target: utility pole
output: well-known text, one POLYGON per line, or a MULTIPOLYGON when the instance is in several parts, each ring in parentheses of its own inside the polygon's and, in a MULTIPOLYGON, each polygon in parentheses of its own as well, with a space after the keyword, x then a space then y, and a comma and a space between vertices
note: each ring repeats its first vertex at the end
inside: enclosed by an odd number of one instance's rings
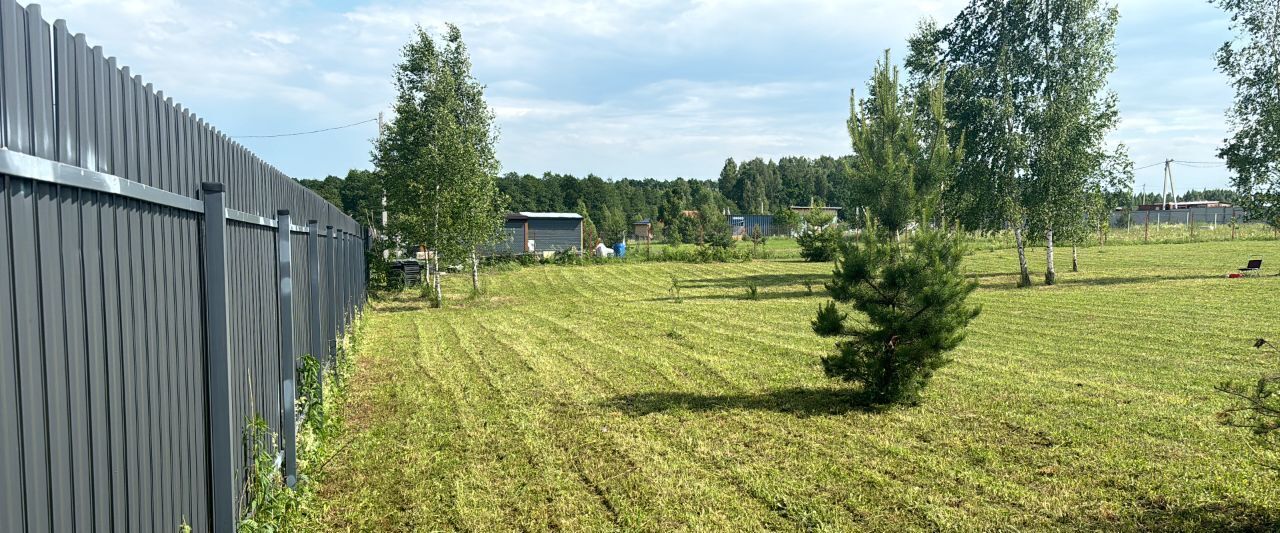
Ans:
MULTIPOLYGON (((1164 181, 1162 184, 1162 190, 1166 184, 1168 192, 1172 199, 1172 203, 1173 209, 1179 209, 1172 170, 1173 159, 1166 159, 1164 170, 1164 181)), ((1165 197, 1162 191, 1162 201, 1164 204, 1164 209, 1169 209, 1169 198, 1165 197)))
POLYGON ((1168 210, 1168 187, 1169 161, 1166 159, 1164 167, 1164 172, 1162 176, 1162 184, 1161 207, 1162 210, 1168 210))

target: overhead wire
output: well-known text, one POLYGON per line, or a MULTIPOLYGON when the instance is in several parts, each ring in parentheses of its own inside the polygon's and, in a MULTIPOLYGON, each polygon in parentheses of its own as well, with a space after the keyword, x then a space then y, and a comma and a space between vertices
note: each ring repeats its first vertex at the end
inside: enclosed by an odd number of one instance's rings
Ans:
POLYGON ((1191 161, 1170 160, 1166 161, 1162 161, 1134 168, 1134 170, 1142 170, 1163 165, 1170 163, 1193 168, 1211 168, 1225 165, 1225 162, 1191 161))
POLYGON ((273 138, 297 136, 306 135, 325 132, 343 129, 377 121, 377 117, 344 125, 307 131, 265 135, 243 135, 231 136, 231 138, 273 138))

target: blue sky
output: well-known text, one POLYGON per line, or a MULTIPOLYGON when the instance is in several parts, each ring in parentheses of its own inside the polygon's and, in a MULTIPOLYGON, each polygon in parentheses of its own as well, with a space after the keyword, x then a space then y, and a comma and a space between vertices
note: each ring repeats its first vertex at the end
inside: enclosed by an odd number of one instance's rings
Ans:
MULTIPOLYGON (((318 129, 367 119, 388 110, 393 96, 390 73, 415 23, 437 30, 445 20, 460 25, 501 130, 498 152, 505 171, 540 174, 546 170, 607 177, 715 178, 725 157, 847 154, 848 90, 863 88, 876 58, 890 47, 897 59, 918 19, 930 16, 945 24, 965 2, 954 0, 705 0, 531 1, 509 0, 362 1, 338 0, 52 0, 42 3, 46 19, 65 18, 73 32, 79 32, 230 135, 258 135, 318 129)), ((1232 97, 1227 80, 1214 71, 1213 53, 1230 35, 1225 14, 1201 0, 1119 0, 1122 18, 1117 37, 1118 69, 1111 82, 1120 99, 1122 124, 1111 140, 1125 143, 1138 166, 1169 158, 1215 162, 1216 147, 1228 133, 1224 113, 1232 97)), ((242 143, 293 177, 316 177, 369 167, 369 144, 376 126, 367 124, 339 131, 278 139, 242 139, 242 143)), ((1178 189, 1226 186, 1226 169, 1174 167, 1178 189)), ((1135 189, 1160 190, 1161 168, 1138 171, 1135 189)))

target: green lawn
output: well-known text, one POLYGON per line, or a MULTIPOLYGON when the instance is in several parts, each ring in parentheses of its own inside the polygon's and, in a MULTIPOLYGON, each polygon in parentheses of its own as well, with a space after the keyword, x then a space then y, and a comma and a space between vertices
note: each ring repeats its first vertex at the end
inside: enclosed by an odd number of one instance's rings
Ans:
MULTIPOLYGON (((1132 530, 1275 529, 1280 522, 1280 473, 1267 467, 1280 459, 1214 419, 1226 400, 1211 387, 1225 379, 1248 379, 1278 366, 1250 349, 1253 338, 1280 334, 1280 277, 1229 280, 1221 277, 1255 255, 1267 257, 1269 275, 1280 269, 1280 242, 1212 243, 1082 248, 1082 273, 1070 273, 1070 248, 1059 252, 1060 286, 1014 289, 1016 262, 1009 250, 976 252, 967 264, 983 285, 973 296, 984 308, 952 364, 937 374, 921 405, 871 412, 851 404, 849 389, 822 376, 819 359, 832 345, 810 333, 808 323, 825 297, 819 281, 810 296, 802 283, 829 275, 830 265, 782 261, 723 264, 634 263, 583 267, 534 267, 488 275, 488 295, 434 311, 407 297, 375 303, 363 323, 351 388, 339 410, 346 422, 339 453, 325 467, 323 526, 341 530, 849 530, 1132 530), (668 301, 672 276, 681 279, 683 303, 668 301), (760 300, 743 299, 749 280, 760 285, 760 300)), ((465 295, 466 275, 447 280, 451 292, 465 295)), ((1043 251, 1036 249, 1031 267, 1042 270, 1043 251)))

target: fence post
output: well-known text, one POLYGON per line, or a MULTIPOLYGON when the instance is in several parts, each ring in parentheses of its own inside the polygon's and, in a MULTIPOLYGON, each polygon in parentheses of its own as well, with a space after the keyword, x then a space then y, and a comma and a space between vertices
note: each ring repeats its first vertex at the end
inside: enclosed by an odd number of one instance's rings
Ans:
POLYGON ((349 273, 347 266, 347 233, 343 230, 339 230, 339 236, 337 254, 337 262, 339 266, 339 274, 337 290, 339 305, 339 318, 340 330, 345 334, 347 322, 347 289, 348 285, 347 278, 349 273))
POLYGON ((203 225, 206 347, 209 453, 211 479, 210 494, 212 517, 212 531, 219 533, 234 533, 238 520, 235 498, 233 450, 235 445, 231 407, 227 275, 227 245, 224 188, 222 184, 206 182, 202 184, 204 211, 203 225))
POLYGON ((336 313, 337 302, 336 293, 337 264, 335 260, 336 254, 336 230, 332 225, 326 225, 326 231, 329 247, 325 260, 328 266, 325 291, 328 302, 326 313, 326 331, 334 337, 330 339, 335 363, 338 350, 338 331, 336 313))
POLYGON ((310 336, 310 352, 317 362, 318 368, 318 381, 317 402, 323 403, 323 381, 326 357, 323 338, 323 332, 321 320, 320 265, 319 259, 318 220, 308 220, 307 262, 309 267, 309 304, 308 317, 310 336))
POLYGON ((348 232, 344 232, 343 260, 344 266, 343 300, 344 318, 344 332, 348 329, 352 320, 352 304, 354 300, 352 296, 353 265, 351 259, 351 250, 353 242, 353 235, 348 232))
POLYGON ((280 366, 282 380, 281 393, 282 421, 282 443, 284 450, 284 459, 283 466, 286 485, 292 488, 296 483, 297 466, 296 461, 296 364, 294 353, 293 295, 292 274, 291 217, 288 210, 279 210, 277 214, 277 258, 279 310, 280 366))

